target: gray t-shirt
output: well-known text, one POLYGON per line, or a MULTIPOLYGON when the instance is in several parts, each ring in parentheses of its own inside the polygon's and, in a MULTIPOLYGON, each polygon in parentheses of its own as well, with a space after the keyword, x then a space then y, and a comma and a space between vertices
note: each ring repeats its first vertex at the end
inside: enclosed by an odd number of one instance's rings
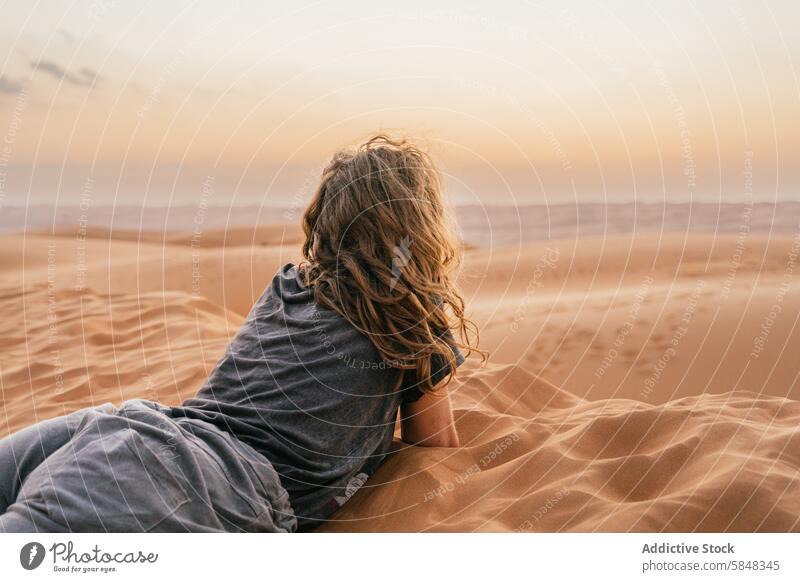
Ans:
MULTIPOLYGON (((174 415, 199 418, 222 428, 263 454, 275 467, 288 493, 301 530, 313 529, 349 499, 375 471, 388 454, 401 401, 413 401, 421 396, 413 372, 407 373, 399 391, 394 390, 399 370, 383 361, 370 339, 336 312, 317 306, 311 289, 305 287, 296 267, 289 263, 281 269, 251 310, 245 322, 198 394, 172 410, 174 415)), ((432 366, 434 383, 444 377, 449 369, 444 359, 435 359, 432 366)), ((453 346, 459 366, 464 356, 453 346)), ((448 330, 443 337, 453 339, 448 330)))

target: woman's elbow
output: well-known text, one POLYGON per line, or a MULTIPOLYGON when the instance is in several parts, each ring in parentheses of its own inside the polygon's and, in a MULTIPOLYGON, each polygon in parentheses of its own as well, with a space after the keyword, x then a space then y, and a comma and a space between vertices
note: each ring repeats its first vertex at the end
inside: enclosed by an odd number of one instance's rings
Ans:
POLYGON ((455 448, 460 447, 460 440, 458 434, 455 429, 455 427, 451 427, 449 430, 430 435, 423 437, 415 437, 415 435, 403 435, 402 440, 408 444, 416 446, 429 447, 455 448))

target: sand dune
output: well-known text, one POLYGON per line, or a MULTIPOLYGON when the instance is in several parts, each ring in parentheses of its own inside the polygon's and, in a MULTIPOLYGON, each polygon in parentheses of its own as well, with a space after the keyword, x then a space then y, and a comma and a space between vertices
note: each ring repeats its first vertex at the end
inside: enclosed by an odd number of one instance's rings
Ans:
POLYGON ((214 248, 244 246, 262 246, 299 245, 304 240, 302 230, 298 224, 276 224, 251 227, 232 227, 212 230, 203 228, 184 231, 157 231, 122 229, 112 229, 96 226, 52 229, 36 231, 28 231, 29 234, 43 236, 55 236, 59 238, 75 238, 79 235, 87 240, 126 241, 149 244, 175 245, 196 248, 214 248))
POLYGON ((22 291, 8 287, 0 288, 0 335, 3 353, 0 375, 3 400, 0 419, 3 434, 24 427, 32 422, 63 414, 84 406, 139 397, 175 403, 198 386, 215 363, 241 319, 206 300, 180 292, 102 295, 92 291, 57 290, 42 284, 35 284, 22 291))
MULTIPOLYGON (((454 388, 458 429, 465 446, 458 450, 412 448, 398 452, 323 530, 392 531, 800 531, 800 402, 798 346, 797 241, 785 237, 622 236, 469 251, 460 277, 471 313, 482 329, 484 346, 493 352, 490 364, 482 368, 470 361, 462 367, 454 388)), ((259 293, 281 263, 298 260, 297 246, 280 246, 283 229, 261 233, 262 246, 246 228, 233 233, 204 232, 205 245, 195 245, 183 235, 137 237, 97 232, 83 239, 71 233, 3 235, 0 247, 0 395, 0 433, 6 434, 31 423, 89 405, 141 396, 175 404, 196 390, 259 293)))
POLYGON ((494 365, 482 371, 470 370, 456 396, 458 425, 465 447, 458 450, 402 450, 382 468, 368 486, 323 529, 329 531, 727 531, 787 531, 797 529, 800 512, 800 486, 798 482, 800 402, 743 392, 695 396, 656 406, 620 399, 587 402, 513 365, 494 365))

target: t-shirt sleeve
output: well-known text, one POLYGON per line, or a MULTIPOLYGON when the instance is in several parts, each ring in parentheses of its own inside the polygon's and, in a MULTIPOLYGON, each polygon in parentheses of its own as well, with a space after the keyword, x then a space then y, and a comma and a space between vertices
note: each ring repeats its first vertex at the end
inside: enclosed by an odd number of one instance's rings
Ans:
MULTIPOLYGON (((421 398, 423 394, 415 370, 406 370, 404 376, 401 386, 401 397, 403 403, 413 402, 421 398)), ((439 354, 434 354, 431 359, 431 382, 434 386, 443 380, 450 372, 450 366, 446 358, 439 354)), ((453 351, 455 358, 455 364, 457 368, 466 360, 459 348, 455 345, 453 335, 448 329, 441 337, 446 341, 453 351)))

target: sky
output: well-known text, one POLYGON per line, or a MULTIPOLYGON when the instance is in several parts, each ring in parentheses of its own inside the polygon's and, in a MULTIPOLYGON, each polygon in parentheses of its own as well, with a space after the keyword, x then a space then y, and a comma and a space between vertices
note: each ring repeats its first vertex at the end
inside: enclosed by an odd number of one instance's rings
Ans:
POLYGON ((16 0, 3 3, 0 41, 0 205, 61 203, 173 205, 182 203, 296 205, 309 199, 320 168, 335 150, 381 130, 411 136, 429 149, 441 166, 452 201, 459 204, 520 204, 635 201, 723 201, 800 199, 800 3, 791 1, 617 2, 322 1, 278 2, 139 2, 107 0, 37 2, 16 0))

